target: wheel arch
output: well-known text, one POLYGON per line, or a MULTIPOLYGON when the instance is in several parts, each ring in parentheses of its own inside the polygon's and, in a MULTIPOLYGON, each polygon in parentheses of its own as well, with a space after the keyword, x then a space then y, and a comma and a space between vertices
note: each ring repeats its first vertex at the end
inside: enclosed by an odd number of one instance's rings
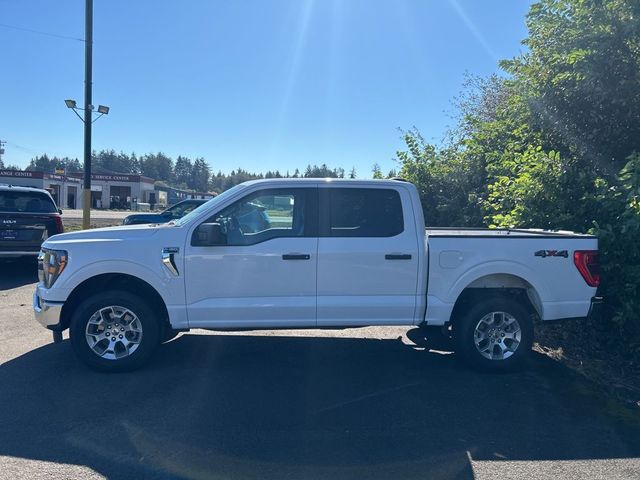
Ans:
POLYGON ((71 318, 76 307, 85 299, 90 295, 96 292, 107 290, 121 290, 133 293, 145 299, 156 314, 162 325, 170 328, 169 315, 166 305, 162 297, 154 287, 144 280, 132 275, 123 273, 106 273, 93 276, 86 279, 76 286, 69 295, 62 308, 60 322, 63 329, 67 329, 70 324, 71 318))
POLYGON ((468 307, 469 305, 486 298, 491 297, 499 297, 515 299, 520 303, 531 313, 541 318, 543 310, 542 301, 538 289, 525 279, 515 274, 494 273, 479 277, 467 284, 460 292, 455 301, 450 318, 450 323, 454 323, 468 307))

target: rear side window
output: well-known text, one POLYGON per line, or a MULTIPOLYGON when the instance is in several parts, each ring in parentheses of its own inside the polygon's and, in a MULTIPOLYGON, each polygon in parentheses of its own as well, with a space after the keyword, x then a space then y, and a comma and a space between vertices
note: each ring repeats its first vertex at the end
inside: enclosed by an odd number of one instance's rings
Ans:
POLYGON ((328 211, 324 210, 323 236, 336 237, 391 237, 402 233, 404 229, 403 213, 400 194, 394 189, 339 188, 328 189, 324 196, 328 205, 328 211))
POLYGON ((50 197, 43 193, 37 192, 11 191, 0 191, 0 212, 36 213, 53 213, 57 212, 56 207, 50 197))

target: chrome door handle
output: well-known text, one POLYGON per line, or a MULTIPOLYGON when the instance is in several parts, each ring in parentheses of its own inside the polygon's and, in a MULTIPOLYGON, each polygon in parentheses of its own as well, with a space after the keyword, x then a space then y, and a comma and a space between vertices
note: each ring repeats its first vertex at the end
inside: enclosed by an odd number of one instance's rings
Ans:
POLYGON ((386 254, 385 257, 386 260, 410 260, 412 259, 412 255, 410 254, 386 254))
POLYGON ((283 254, 282 257, 283 260, 308 260, 312 257, 308 254, 303 254, 292 253, 288 254, 283 254))

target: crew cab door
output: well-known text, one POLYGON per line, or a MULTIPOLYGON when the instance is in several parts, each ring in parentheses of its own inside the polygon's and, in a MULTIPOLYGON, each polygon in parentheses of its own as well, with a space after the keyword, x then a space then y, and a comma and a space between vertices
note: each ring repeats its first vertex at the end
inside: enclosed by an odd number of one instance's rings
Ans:
POLYGON ((219 244, 208 246, 197 246, 197 227, 186 245, 185 268, 187 310, 190 327, 233 328, 311 327, 316 325, 317 220, 317 187, 263 189, 252 192, 216 213, 203 223, 219 223, 222 236, 219 244))
POLYGON ((320 235, 318 247, 318 326, 397 325, 413 325, 415 312, 419 255, 418 240, 409 193, 404 189, 395 189, 387 187, 356 187, 335 185, 320 188, 320 235))

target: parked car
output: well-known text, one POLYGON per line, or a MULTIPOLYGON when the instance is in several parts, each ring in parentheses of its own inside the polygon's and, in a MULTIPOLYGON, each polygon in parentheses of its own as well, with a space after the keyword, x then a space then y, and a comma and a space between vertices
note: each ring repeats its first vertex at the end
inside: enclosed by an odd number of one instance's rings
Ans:
POLYGON ((34 188, 5 185, 0 185, 0 258, 36 257, 40 250, 42 243, 52 235, 63 233, 64 229, 61 214, 52 197, 46 190, 34 188))
POLYGON ((599 284, 597 239, 591 235, 539 230, 481 229, 426 229, 420 199, 414 185, 399 180, 271 179, 247 182, 230 189, 177 221, 153 227, 131 227, 81 231, 48 238, 43 247, 41 278, 34 295, 35 317, 42 325, 54 331, 54 340, 68 327, 75 354, 89 366, 110 372, 134 369, 149 360, 162 342, 191 327, 221 330, 387 326, 451 327, 455 351, 471 365, 497 372, 519 367, 531 351, 535 316, 545 321, 588 316, 599 284), (264 222, 259 228, 245 228, 241 219, 253 209, 264 222))
POLYGON ((203 199, 189 199, 178 203, 158 213, 143 213, 130 215, 124 218, 123 225, 145 224, 156 223, 164 223, 178 219, 208 201, 203 199))

